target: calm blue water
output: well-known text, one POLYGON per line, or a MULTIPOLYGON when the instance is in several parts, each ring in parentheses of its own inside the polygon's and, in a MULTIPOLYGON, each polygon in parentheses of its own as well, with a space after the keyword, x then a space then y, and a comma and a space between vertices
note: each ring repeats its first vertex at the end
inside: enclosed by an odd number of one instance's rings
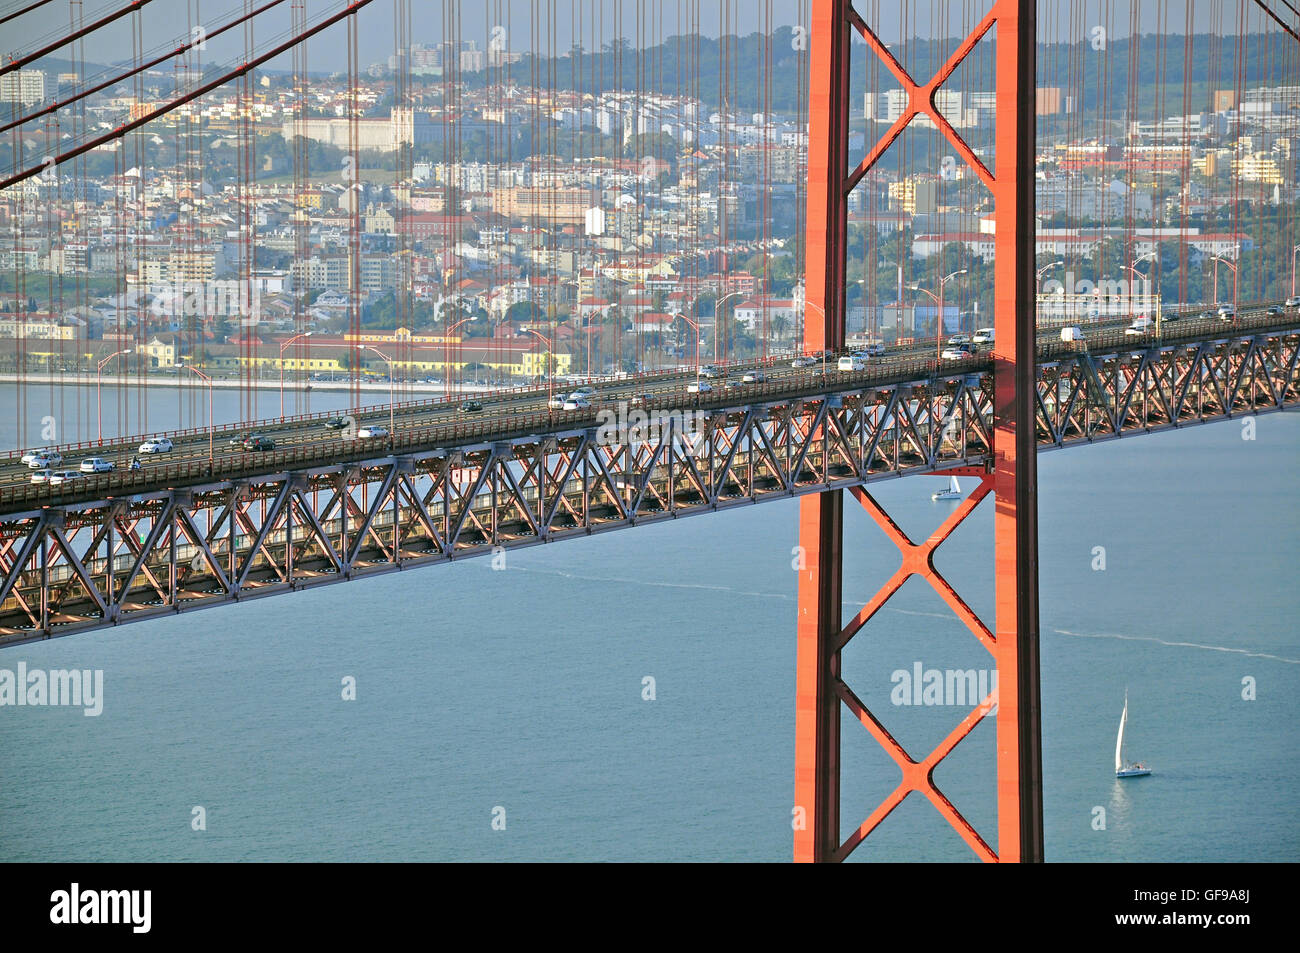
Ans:
MULTIPOLYGON (((105 713, 94 719, 72 709, 0 708, 0 860, 787 860, 791 853, 796 503, 786 502, 512 553, 503 572, 481 559, 0 651, 0 667, 103 669, 105 713), (207 808, 207 831, 190 830, 193 806, 207 808), (340 699, 344 677, 356 677, 357 701, 340 699), (642 700, 644 677, 655 679, 656 700, 642 700), (505 808, 506 830, 492 830, 495 807, 505 808)), ((1045 801, 1048 859, 1102 861, 1297 860, 1300 778, 1295 727, 1300 721, 1300 657, 1296 473, 1300 468, 1300 416, 1260 417, 1255 441, 1243 441, 1238 421, 1040 456, 1045 801), (1154 777, 1117 784, 1112 771, 1115 734, 1126 688, 1131 702, 1127 753, 1154 766, 1154 777), (1256 679, 1258 700, 1241 700, 1244 677, 1256 679), (1106 547, 1106 570, 1092 570, 1095 546, 1106 547), (1095 807, 1106 810, 1106 830, 1092 829, 1095 807)), ((893 670, 991 668, 987 655, 924 582, 915 579, 845 650, 845 679, 917 758, 963 717, 963 708, 890 705, 893 670)), ((854 855, 854 860, 973 859, 927 801, 911 796, 854 855)), ((991 719, 955 750, 935 779, 987 840, 995 841, 991 719)), ((854 827, 897 782, 896 770, 856 721, 844 719, 844 825, 854 827)), ((938 566, 990 622, 989 502, 939 551, 938 566)), ((851 509, 846 532, 846 618, 898 565, 891 546, 865 515, 851 509)), ((938 480, 912 477, 872 489, 914 538, 928 533, 954 506, 928 500, 938 480)), ((150 396, 151 426, 175 426, 176 394, 150 396)), ((17 443, 13 414, 0 414, 0 445, 17 443)), ((217 394, 217 417, 235 419, 238 398, 217 394)), ((346 397, 316 395, 312 410, 344 405, 346 397)), ((12 386, 0 387, 0 407, 14 405, 12 386)))

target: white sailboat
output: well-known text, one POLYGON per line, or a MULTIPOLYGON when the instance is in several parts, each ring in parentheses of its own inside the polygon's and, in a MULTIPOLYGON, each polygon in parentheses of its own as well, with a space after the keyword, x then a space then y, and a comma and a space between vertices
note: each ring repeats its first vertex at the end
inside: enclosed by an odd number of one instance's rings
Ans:
POLYGON ((1127 691, 1126 691, 1124 707, 1122 712, 1117 739, 1115 755, 1115 773, 1117 778, 1123 778, 1151 775, 1151 770, 1141 763, 1125 763, 1123 756, 1123 742, 1127 716, 1127 691))
POLYGON ((950 482, 947 490, 937 492, 932 494, 932 500, 936 501, 943 500, 960 499, 964 497, 957 478, 955 475, 950 477, 950 482))

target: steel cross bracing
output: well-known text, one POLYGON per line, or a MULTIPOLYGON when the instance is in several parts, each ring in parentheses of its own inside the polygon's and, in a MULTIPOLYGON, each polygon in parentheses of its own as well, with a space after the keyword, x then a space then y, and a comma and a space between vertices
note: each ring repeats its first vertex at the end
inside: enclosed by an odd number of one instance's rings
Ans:
MULTIPOLYGON (((834 490, 802 500, 799 537, 807 563, 800 574, 797 624, 794 858, 807 862, 840 861, 913 790, 931 798, 945 818, 984 860, 1042 860, 1041 747, 1039 726, 1036 484, 1034 255, 1035 0, 993 0, 983 18, 927 82, 916 81, 848 0, 813 0, 810 54, 809 189, 805 281, 808 302, 824 319, 805 321, 805 346, 811 349, 841 349, 845 333, 848 196, 916 117, 925 115, 993 195, 995 239, 994 347, 986 390, 993 410, 983 425, 989 473, 972 499, 953 516, 956 526, 990 490, 994 494, 995 620, 991 629, 964 617, 996 662, 1000 691, 996 719, 998 832, 996 853, 934 787, 934 767, 990 710, 986 702, 969 715, 942 747, 920 762, 907 755, 854 696, 841 677, 841 651, 856 629, 842 622, 843 493, 834 490), (902 769, 901 786, 845 841, 841 841, 840 740, 842 704, 857 717, 902 769), (994 169, 984 164, 936 107, 936 93, 978 44, 995 35, 994 61, 997 126, 994 169), (851 41, 855 33, 907 93, 907 107, 885 133, 852 167, 849 152, 850 117, 857 97, 850 83, 851 41)), ((893 533, 902 550, 904 578, 917 572, 939 586, 926 552, 893 533)), ((893 525, 870 497, 860 490, 854 494, 881 525, 893 525)), ((877 607, 897 591, 887 585, 867 608, 877 607)), ((1057 433, 1066 434, 1075 419, 1066 414, 1057 433)), ((1092 390, 1099 401, 1106 383, 1098 376, 1092 390)), ((1121 433, 1126 414, 1109 418, 1121 433)), ((1084 411, 1082 429, 1088 431, 1091 411, 1084 411)))
MULTIPOLYGON (((641 432, 590 425, 325 465, 305 466, 112 498, 55 502, 0 517, 0 645, 24 642, 487 553, 772 500, 849 488, 878 519, 882 516, 861 486, 874 480, 934 472, 982 475, 982 484, 953 518, 958 520, 987 493, 993 413, 992 372, 987 366, 967 372, 863 384, 860 375, 828 375, 824 391, 794 398, 752 400, 707 410, 697 419, 672 414, 641 432)), ((1292 329, 1229 335, 1213 340, 1058 355, 1040 362, 1034 397, 1039 447, 1050 449, 1297 406, 1300 401, 1300 321, 1292 329)), ((904 562, 924 575, 926 563, 904 562)))

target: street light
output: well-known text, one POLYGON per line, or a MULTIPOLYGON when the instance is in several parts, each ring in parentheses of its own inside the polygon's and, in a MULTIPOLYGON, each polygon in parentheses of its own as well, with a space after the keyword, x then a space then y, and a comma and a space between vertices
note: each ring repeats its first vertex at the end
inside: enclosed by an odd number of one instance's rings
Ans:
POLYGON ((297 334, 287 340, 281 344, 279 349, 280 395, 280 420, 283 421, 285 417, 284 406, 284 351, 296 341, 312 336, 313 332, 308 331, 297 334))
POLYGON ((1214 275, 1214 297, 1216 304, 1218 300, 1217 266, 1220 261, 1230 268, 1234 276, 1233 302, 1234 322, 1236 319, 1236 311, 1238 304, 1238 268, 1237 263, 1221 256, 1213 256, 1211 260, 1215 262, 1214 275))
POLYGON ((927 295, 936 302, 938 310, 936 321, 936 360, 941 360, 942 346, 943 293, 945 284, 956 277, 967 273, 968 269, 961 269, 941 278, 939 282, 939 292, 937 296, 918 285, 911 285, 912 290, 921 292, 927 295))
POLYGON ((1057 260, 1038 269, 1035 273, 1035 289, 1040 284, 1042 277, 1045 273, 1053 268, 1065 265, 1064 260, 1057 260))
MULTIPOLYGON (((826 319, 826 314, 825 309, 821 306, 809 301, 805 297, 804 304, 805 308, 811 306, 821 313, 824 323, 826 319)), ((821 352, 822 362, 822 371, 824 377, 827 370, 826 363, 828 348, 823 347, 821 352)), ((805 336, 806 334, 806 326, 805 328, 805 336)))
POLYGON ((96 392, 97 402, 97 443, 102 445, 102 408, 101 395, 102 373, 103 368, 115 357, 132 353, 132 349, 128 348, 111 354, 97 363, 97 388, 96 392))
POLYGON ((551 347, 549 339, 536 330, 524 328, 524 331, 535 336, 546 346, 545 357, 544 371, 547 381, 547 401, 548 415, 551 410, 551 402, 553 395, 553 376, 550 371, 551 347))
POLYGON ((691 326, 696 332, 696 361, 697 377, 698 377, 701 365, 700 351, 701 349, 701 333, 699 324, 684 313, 680 312, 674 312, 672 316, 681 318, 691 326))
POLYGON ((737 291, 725 295, 714 300, 715 323, 715 337, 713 355, 715 361, 719 360, 719 347, 718 334, 722 319, 721 305, 730 298, 743 296, 745 292, 737 291))
MULTIPOLYGON (((461 326, 473 320, 473 316, 462 319, 448 328, 444 335, 444 395, 446 399, 450 399, 451 395, 450 387, 451 367, 447 349, 450 342, 450 336, 461 326)), ((457 342, 458 358, 463 357, 463 353, 460 342, 457 342)))
POLYGON ((214 428, 213 405, 213 379, 192 365, 181 365, 182 369, 187 369, 195 373, 207 384, 209 396, 209 420, 208 424, 209 446, 209 468, 214 464, 213 432, 214 428))
POLYGON ((380 350, 371 345, 363 344, 357 344, 358 349, 364 349, 372 351, 385 361, 388 366, 390 389, 390 400, 389 404, 390 412, 389 441, 392 442, 395 427, 394 422, 395 418, 394 411, 394 384, 395 372, 392 360, 380 350))
POLYGON ((1295 297, 1296 293, 1296 256, 1297 252, 1300 252, 1300 244, 1296 244, 1292 250, 1292 259, 1291 292, 1291 297, 1295 297))

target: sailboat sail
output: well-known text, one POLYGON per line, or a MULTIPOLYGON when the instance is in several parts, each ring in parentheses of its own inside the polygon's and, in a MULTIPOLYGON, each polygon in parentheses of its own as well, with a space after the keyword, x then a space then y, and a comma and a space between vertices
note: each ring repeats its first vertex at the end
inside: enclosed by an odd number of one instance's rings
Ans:
POLYGON ((1124 731, 1127 714, 1127 695, 1126 697, 1121 719, 1117 739, 1115 755, 1115 772, 1119 772, 1123 769, 1122 752, 1124 731))
POLYGON ((957 477, 955 475, 950 477, 950 484, 949 491, 954 494, 959 494, 961 490, 957 477))

